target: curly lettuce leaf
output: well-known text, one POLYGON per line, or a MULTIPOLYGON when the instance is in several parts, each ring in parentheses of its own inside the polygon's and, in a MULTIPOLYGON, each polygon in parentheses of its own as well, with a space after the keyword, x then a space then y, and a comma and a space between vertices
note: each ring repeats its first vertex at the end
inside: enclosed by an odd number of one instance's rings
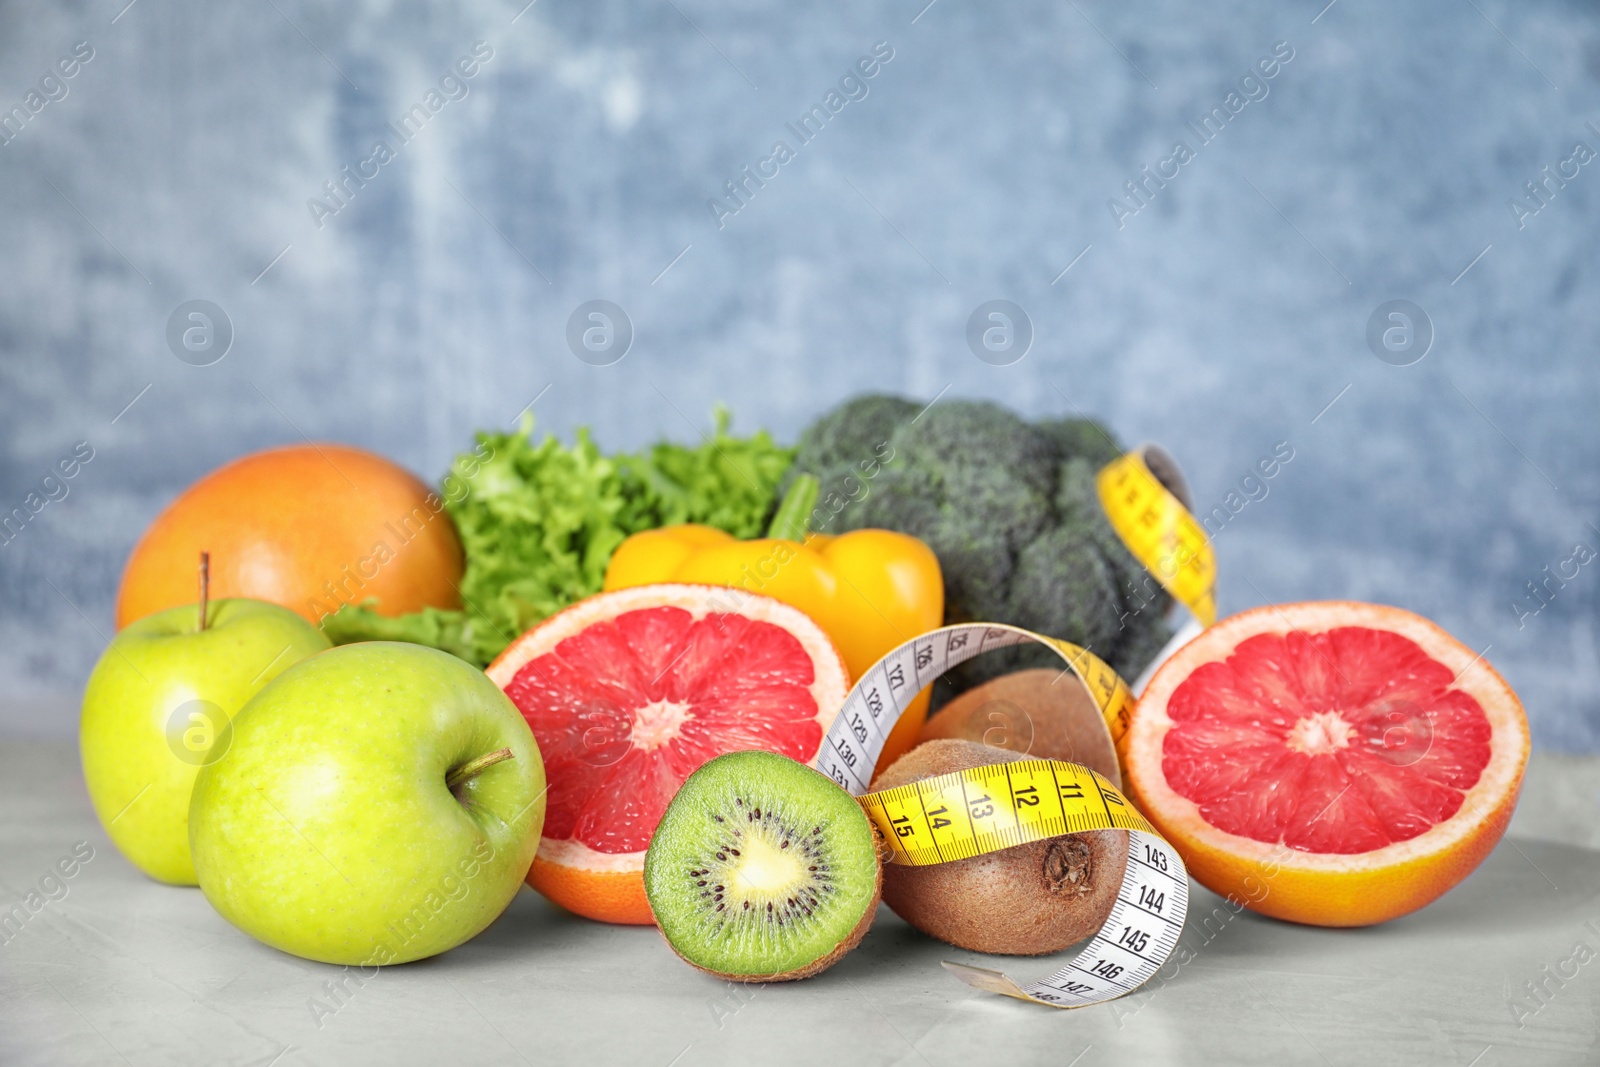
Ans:
POLYGON ((775 505, 776 488, 795 452, 776 444, 764 430, 743 438, 728 433, 729 413, 718 406, 715 432, 695 447, 662 442, 639 452, 605 456, 583 429, 570 447, 547 435, 535 444, 531 414, 515 433, 478 432, 475 451, 457 456, 440 490, 463 543, 467 565, 460 586, 464 608, 457 611, 430 609, 390 619, 376 613, 372 603, 347 605, 323 620, 324 630, 336 644, 365 640, 404 640, 439 648, 483 667, 526 629, 574 602, 600 590, 609 557, 625 538, 639 531, 682 522, 705 523, 742 538, 760 536, 775 505))

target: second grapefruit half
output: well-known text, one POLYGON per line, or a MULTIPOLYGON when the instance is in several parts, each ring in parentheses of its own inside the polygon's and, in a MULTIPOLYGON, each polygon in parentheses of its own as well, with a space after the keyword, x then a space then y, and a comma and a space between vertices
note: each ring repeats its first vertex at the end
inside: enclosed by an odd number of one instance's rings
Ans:
POLYGON ((763 748, 805 763, 813 761, 848 691, 848 672, 836 647, 816 623, 793 607, 763 596, 731 596, 726 588, 664 583, 592 595, 546 620, 515 641, 486 670, 522 711, 540 745, 550 786, 543 835, 528 883, 567 910, 601 921, 642 924, 654 922, 643 887, 643 863, 652 833, 679 786, 701 765, 724 752, 763 748))
POLYGON ((1136 804, 1182 854, 1197 882, 1265 915, 1314 925, 1355 926, 1387 921, 1427 905, 1464 879, 1497 844, 1513 812, 1529 750, 1528 724, 1517 696, 1483 658, 1426 619, 1393 607, 1349 602, 1318 602, 1256 608, 1223 620, 1186 645, 1158 670, 1141 696, 1122 746, 1125 777, 1136 804))

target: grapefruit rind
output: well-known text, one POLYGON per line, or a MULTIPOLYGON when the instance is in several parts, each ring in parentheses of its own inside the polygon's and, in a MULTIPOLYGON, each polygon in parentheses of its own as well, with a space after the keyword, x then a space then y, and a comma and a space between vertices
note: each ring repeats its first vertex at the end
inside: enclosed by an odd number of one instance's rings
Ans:
POLYGON ((544 838, 538 854, 542 860, 565 867, 596 873, 628 873, 642 870, 643 852, 607 853, 596 850, 576 839, 556 839, 544 838))
POLYGON ((589 919, 616 924, 637 925, 653 925, 654 918, 645 895, 642 876, 642 853, 635 868, 620 870, 596 870, 549 861, 545 856, 549 846, 567 843, 542 839, 540 847, 526 878, 527 884, 557 905, 589 919))
POLYGON ((1197 882, 1266 915, 1319 925, 1342 926, 1368 925, 1406 914, 1437 899, 1472 871, 1499 841, 1514 809, 1530 747, 1527 719, 1515 692, 1482 657, 1431 622, 1402 609, 1356 602, 1329 601, 1262 607, 1239 613, 1204 631, 1158 669, 1138 701, 1131 726, 1120 747, 1131 798, 1156 827, 1178 847, 1197 882), (1455 675, 1453 686, 1475 697, 1491 727, 1490 758, 1456 814, 1415 837, 1362 853, 1311 853, 1226 832, 1206 822, 1197 804, 1169 787, 1163 769, 1164 741, 1173 724, 1166 707, 1175 690, 1202 664, 1223 661, 1244 639, 1265 633, 1316 632, 1351 626, 1390 631, 1408 638, 1455 675))

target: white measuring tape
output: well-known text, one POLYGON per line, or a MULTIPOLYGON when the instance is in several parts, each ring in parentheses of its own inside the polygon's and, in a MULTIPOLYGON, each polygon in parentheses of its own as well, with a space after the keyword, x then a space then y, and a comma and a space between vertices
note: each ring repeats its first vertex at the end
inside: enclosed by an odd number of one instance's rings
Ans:
POLYGON ((1002 972, 945 961, 944 966, 962 981, 978 989, 1060 1008, 1084 1007, 1127 995, 1156 974, 1176 948, 1188 907, 1188 875, 1181 858, 1110 782, 1086 767, 1062 761, 1028 760, 949 774, 869 795, 874 766, 894 725, 915 694, 952 667, 994 649, 1035 641, 1060 655, 1101 710, 1114 742, 1126 731, 1131 694, 1109 666, 1079 646, 1008 625, 976 623, 944 627, 913 639, 885 655, 852 688, 827 734, 815 767, 858 798, 894 849, 893 862, 912 864, 944 862, 1083 830, 1120 828, 1128 832, 1129 854, 1118 898, 1105 925, 1069 964, 1045 978, 1024 987, 1002 972))

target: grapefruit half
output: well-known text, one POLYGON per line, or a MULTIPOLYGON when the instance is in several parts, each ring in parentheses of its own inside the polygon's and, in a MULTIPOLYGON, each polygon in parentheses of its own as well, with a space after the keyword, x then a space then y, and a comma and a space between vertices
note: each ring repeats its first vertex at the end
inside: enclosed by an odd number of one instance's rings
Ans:
POLYGON ((1159 668, 1140 698, 1122 748, 1125 776, 1135 803, 1182 854, 1197 882, 1267 916, 1323 926, 1359 926, 1385 921, 1424 907, 1464 879, 1500 840, 1514 808, 1530 746, 1527 718, 1513 690, 1480 656, 1426 619, 1393 607, 1350 602, 1315 602, 1257 608, 1228 618, 1205 631, 1159 668))
POLYGON ((542 839, 527 882, 562 907, 591 918, 616 923, 652 924, 642 874, 647 845, 667 805, 688 776, 711 758, 736 750, 764 749, 811 764, 849 689, 849 676, 840 653, 822 629, 805 614, 774 599, 706 585, 656 584, 600 593, 555 614, 511 644, 486 670, 527 719, 544 757, 549 791, 542 839))

